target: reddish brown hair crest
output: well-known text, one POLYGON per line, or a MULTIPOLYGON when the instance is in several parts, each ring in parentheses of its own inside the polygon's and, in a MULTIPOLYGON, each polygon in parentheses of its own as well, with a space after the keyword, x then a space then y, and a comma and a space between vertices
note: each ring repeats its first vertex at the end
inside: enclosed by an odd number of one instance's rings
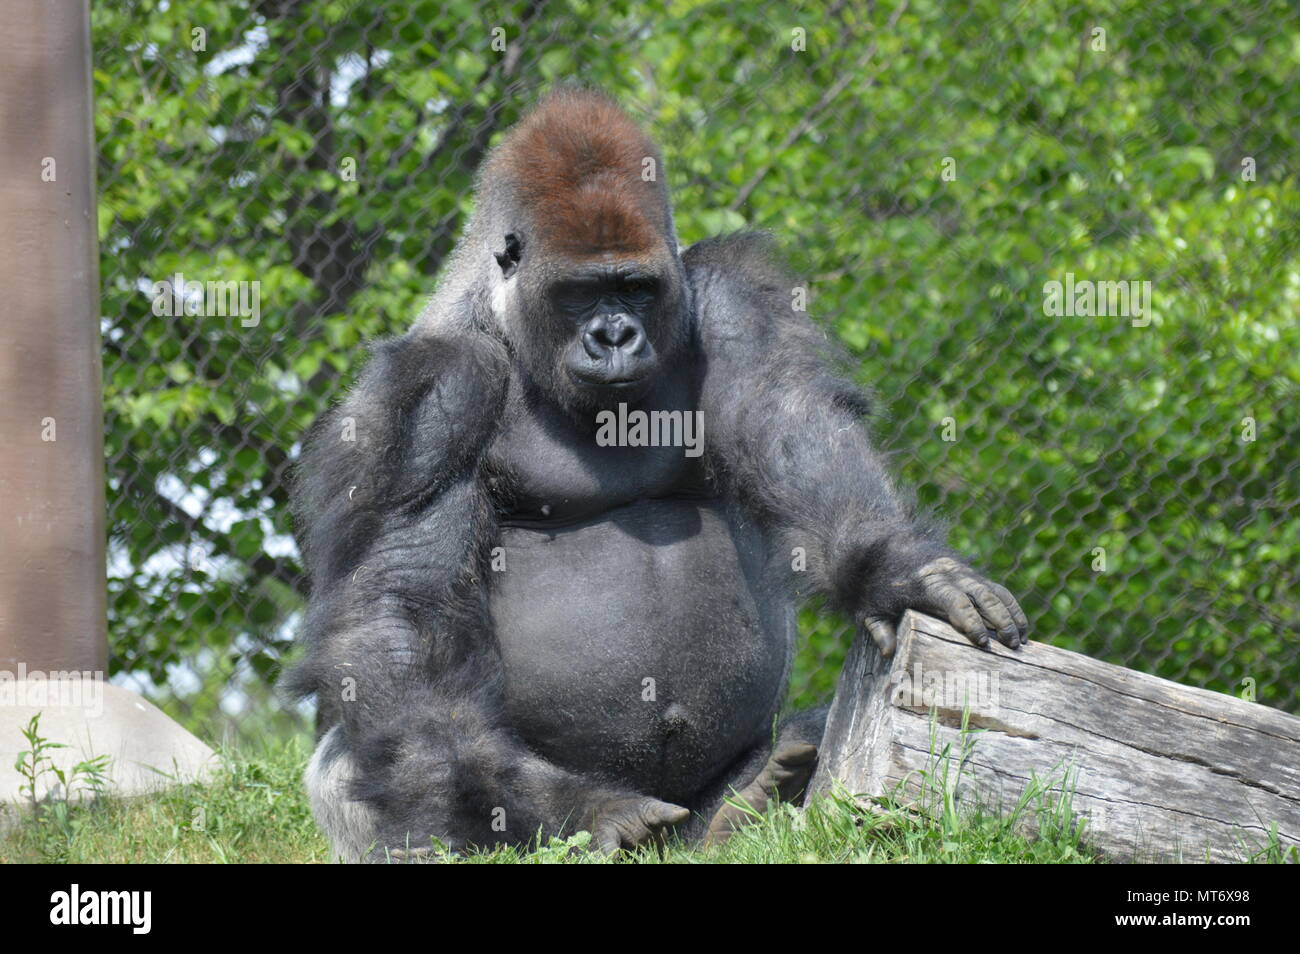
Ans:
POLYGON ((505 175, 545 246, 578 258, 609 253, 619 256, 642 255, 665 246, 669 222, 666 193, 661 185, 662 169, 658 149, 617 104, 596 91, 565 89, 550 94, 510 132, 493 157, 491 174, 505 175), (644 181, 645 159, 653 158, 655 181, 644 181))

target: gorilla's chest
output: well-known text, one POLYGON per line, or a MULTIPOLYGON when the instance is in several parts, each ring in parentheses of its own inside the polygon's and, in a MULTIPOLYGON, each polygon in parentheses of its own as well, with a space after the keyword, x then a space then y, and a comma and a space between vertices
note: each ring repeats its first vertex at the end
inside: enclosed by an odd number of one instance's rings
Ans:
POLYGON ((717 504, 678 498, 642 499, 585 522, 547 529, 508 527, 502 530, 499 568, 491 578, 491 611, 504 665, 507 710, 521 734, 542 753, 563 764, 598 768, 648 793, 684 802, 725 765, 763 736, 781 700, 794 630, 791 606, 778 587, 767 584, 766 556, 756 533, 735 527, 717 504))
MULTIPOLYGON (((548 407, 525 408, 515 404, 489 453, 494 472, 504 473, 511 493, 500 497, 501 529, 489 584, 492 618, 502 655, 507 713, 526 741, 559 764, 599 770, 642 791, 684 804, 714 775, 766 734, 782 697, 794 630, 792 606, 769 572, 767 549, 759 532, 730 517, 705 478, 700 456, 689 456, 683 446, 635 446, 597 441, 596 431, 548 407)), ((641 407, 693 413, 686 377, 677 375, 641 407)))
POLYGON ((503 425, 488 454, 495 472, 506 475, 511 494, 501 499, 506 524, 548 527, 588 519, 641 498, 656 498, 682 494, 699 497, 707 494, 698 443, 693 449, 662 440, 684 435, 700 439, 698 416, 683 396, 672 396, 656 405, 653 413, 673 415, 672 419, 651 419, 648 411, 622 409, 609 412, 608 426, 598 427, 594 412, 592 422, 578 423, 551 407, 517 409, 503 425), (655 422, 636 430, 636 423, 655 422))

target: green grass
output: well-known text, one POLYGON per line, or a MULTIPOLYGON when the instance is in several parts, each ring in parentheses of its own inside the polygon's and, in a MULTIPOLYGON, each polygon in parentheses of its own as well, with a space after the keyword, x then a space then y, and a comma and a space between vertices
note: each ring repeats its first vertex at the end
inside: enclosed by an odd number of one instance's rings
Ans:
MULTIPOLYGON (((8 833, 0 838, 0 863, 307 863, 328 861, 328 847, 312 820, 300 776, 309 755, 309 742, 296 738, 253 753, 233 749, 223 754, 225 766, 209 784, 180 786, 154 796, 131 799, 106 798, 35 819, 25 812, 7 826, 8 833)), ((866 810, 842 792, 813 802, 803 811, 779 805, 720 847, 706 850, 671 843, 661 852, 649 848, 621 858, 624 863, 1089 863, 1099 860, 1085 847, 1086 833, 1071 815, 1069 795, 1050 794, 1044 784, 1033 783, 1014 811, 1004 816, 953 803, 947 759, 936 759, 936 768, 921 779, 929 811, 924 817, 887 801, 866 810)), ((606 863, 610 861, 585 850, 586 834, 525 849, 501 849, 464 858, 439 858, 464 863, 606 863)), ((1255 860, 1283 860, 1281 851, 1267 845, 1255 860)))
MULTIPOLYGON (((224 767, 209 784, 179 786, 154 796, 131 799, 103 798, 39 820, 22 814, 0 840, 0 863, 200 863, 327 862, 328 847, 313 823, 300 778, 309 753, 307 742, 296 739, 253 753, 231 751, 224 753, 224 767)), ((802 812, 780 805, 720 847, 708 851, 672 843, 661 853, 647 849, 621 859, 633 863, 1026 862, 1077 863, 1092 860, 1079 843, 1077 828, 1056 811, 1041 814, 1036 839, 1018 833, 1016 820, 977 812, 944 812, 933 822, 888 805, 868 813, 843 794, 815 801, 802 812)), ((527 851, 503 849, 455 860, 470 863, 604 863, 608 860, 583 850, 586 834, 554 841, 527 851)))
MULTIPOLYGON (((1021 863, 1074 864, 1094 862, 1092 855, 1079 845, 1076 835, 1050 826, 1040 829, 1040 836, 1032 839, 1018 832, 1011 820, 975 812, 951 823, 926 821, 909 812, 886 806, 866 813, 849 796, 839 795, 815 799, 803 811, 781 805, 734 835, 724 846, 706 850, 671 844, 662 854, 647 848, 624 860, 638 863, 712 864, 901 863, 1021 863)), ((528 852, 504 849, 462 860, 469 863, 603 863, 607 860, 581 850, 588 836, 581 834, 565 842, 557 840, 528 852)))
POLYGON ((106 798, 73 806, 65 822, 49 816, 36 821, 27 813, 0 840, 0 863, 208 863, 305 862, 329 860, 327 846, 313 822, 300 779, 311 749, 306 741, 296 738, 250 754, 233 751, 223 753, 223 767, 207 785, 180 785, 155 795, 130 799, 106 798))

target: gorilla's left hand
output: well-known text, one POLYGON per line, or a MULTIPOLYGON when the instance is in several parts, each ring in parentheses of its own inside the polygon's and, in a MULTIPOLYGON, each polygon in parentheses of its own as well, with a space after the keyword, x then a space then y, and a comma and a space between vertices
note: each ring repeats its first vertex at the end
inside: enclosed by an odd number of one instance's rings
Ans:
MULTIPOLYGON (((1014 649, 1027 644, 1028 620, 1014 597, 1005 587, 987 580, 969 567, 949 557, 940 557, 925 564, 915 571, 915 579, 906 582, 914 595, 908 600, 909 608, 944 619, 978 646, 986 648, 994 636, 1003 644, 1014 649)), ((861 621, 886 657, 892 656, 896 645, 896 622, 880 615, 863 615, 861 621)))

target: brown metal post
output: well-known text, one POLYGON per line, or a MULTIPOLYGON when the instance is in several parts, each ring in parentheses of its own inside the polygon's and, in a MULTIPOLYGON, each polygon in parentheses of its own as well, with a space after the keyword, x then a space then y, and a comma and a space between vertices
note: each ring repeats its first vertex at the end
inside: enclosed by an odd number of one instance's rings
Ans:
POLYGON ((0 669, 16 672, 20 663, 32 671, 101 670, 106 667, 105 536, 100 348, 89 11, 87 0, 5 0, 0 42, 0 669))

